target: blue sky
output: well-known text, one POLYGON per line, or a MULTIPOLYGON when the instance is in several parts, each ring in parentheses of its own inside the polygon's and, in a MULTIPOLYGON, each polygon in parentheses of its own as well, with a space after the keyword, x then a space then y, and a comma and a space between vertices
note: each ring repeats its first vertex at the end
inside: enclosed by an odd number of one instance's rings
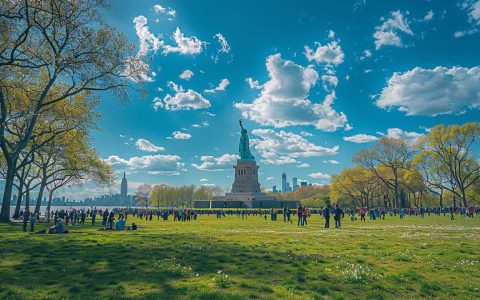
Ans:
MULTIPOLYGON (((126 169, 131 193, 139 183, 194 184, 214 184, 224 188, 231 187, 233 165, 238 149, 239 132, 238 119, 243 118, 250 135, 252 152, 260 166, 260 182, 265 189, 280 183, 281 174, 285 169, 290 181, 293 176, 316 183, 328 183, 330 175, 352 165, 351 158, 361 147, 368 147, 380 136, 404 137, 414 140, 436 124, 462 123, 478 119, 480 100, 478 57, 480 50, 480 1, 210 1, 126 1, 114 0, 103 21, 125 33, 138 50, 137 56, 147 68, 141 78, 148 93, 144 98, 133 93, 130 102, 123 104, 108 93, 100 94, 101 131, 93 132, 93 145, 102 157, 112 164, 119 173, 126 169)), ((77 197, 92 193, 96 189, 85 189, 77 197)))

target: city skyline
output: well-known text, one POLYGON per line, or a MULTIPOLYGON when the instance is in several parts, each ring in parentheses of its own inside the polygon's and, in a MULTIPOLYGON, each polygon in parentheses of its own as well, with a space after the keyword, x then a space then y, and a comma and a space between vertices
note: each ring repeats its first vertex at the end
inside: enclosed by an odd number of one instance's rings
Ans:
POLYGON ((93 131, 92 145, 104 160, 113 165, 119 179, 112 188, 97 187, 89 183, 65 189, 59 193, 73 199, 119 192, 120 181, 124 170, 129 178, 129 195, 142 183, 180 185, 216 185, 224 189, 233 182, 232 167, 237 158, 236 144, 239 136, 238 121, 241 117, 250 135, 252 152, 260 166, 259 181, 264 189, 280 183, 280 174, 285 170, 296 177, 313 183, 328 184, 331 176, 352 165, 351 158, 361 148, 369 147, 374 141, 384 136, 416 140, 437 124, 463 123, 478 120, 480 70, 478 64, 480 15, 473 1, 418 1, 414 3, 355 1, 337 3, 317 1, 273 1, 230 3, 211 1, 205 3, 186 1, 109 1, 112 9, 105 14, 105 21, 119 31, 124 33, 135 46, 137 55, 149 66, 141 78, 132 78, 135 87, 142 80, 146 93, 145 98, 134 91, 129 102, 123 104, 112 94, 100 93, 100 131, 93 131), (416 89, 406 88, 416 84, 416 89))

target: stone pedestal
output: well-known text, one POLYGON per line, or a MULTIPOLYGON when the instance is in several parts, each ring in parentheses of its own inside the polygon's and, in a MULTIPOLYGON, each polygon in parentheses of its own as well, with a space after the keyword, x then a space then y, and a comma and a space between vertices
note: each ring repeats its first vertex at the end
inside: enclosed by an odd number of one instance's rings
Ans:
POLYGON ((231 194, 242 193, 261 193, 260 185, 258 179, 258 171, 259 167, 255 161, 250 161, 238 160, 236 165, 234 166, 235 172, 235 179, 232 187, 231 194))

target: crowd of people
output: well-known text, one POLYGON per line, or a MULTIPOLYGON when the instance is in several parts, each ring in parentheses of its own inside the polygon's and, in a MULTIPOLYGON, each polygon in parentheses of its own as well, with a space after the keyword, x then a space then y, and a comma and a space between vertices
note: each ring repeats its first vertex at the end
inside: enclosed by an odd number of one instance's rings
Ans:
MULTIPOLYGON (((334 207, 328 206, 321 208, 309 209, 304 205, 300 205, 295 209, 284 207, 280 209, 255 209, 251 208, 245 209, 203 209, 199 210, 186 208, 182 209, 114 208, 110 210, 106 209, 89 208, 78 209, 74 208, 57 210, 46 213, 43 219, 56 221, 48 230, 42 230, 38 233, 69 233, 65 226, 73 226, 87 223, 87 218, 93 227, 100 221, 101 227, 97 230, 137 230, 138 226, 134 222, 130 226, 126 226, 128 217, 147 221, 158 220, 168 221, 170 218, 177 222, 196 221, 199 215, 214 216, 219 219, 229 216, 234 216, 245 221, 250 217, 260 216, 266 220, 276 221, 280 213, 283 217, 283 222, 293 224, 292 215, 297 215, 297 226, 302 227, 307 226, 311 216, 317 214, 323 217, 325 221, 324 228, 330 228, 330 220, 333 216, 335 223, 335 228, 340 228, 345 215, 350 216, 351 221, 366 222, 367 216, 370 220, 385 219, 386 215, 403 219, 407 216, 418 216, 422 219, 429 215, 442 216, 450 215, 450 220, 454 220, 456 215, 467 218, 473 218, 480 213, 480 208, 470 207, 422 207, 386 209, 382 207, 370 208, 365 207, 341 209, 338 204, 334 207)), ((35 225, 41 217, 37 214, 31 213, 27 210, 20 212, 19 219, 23 221, 23 231, 27 231, 29 223, 31 232, 35 232, 35 225)))

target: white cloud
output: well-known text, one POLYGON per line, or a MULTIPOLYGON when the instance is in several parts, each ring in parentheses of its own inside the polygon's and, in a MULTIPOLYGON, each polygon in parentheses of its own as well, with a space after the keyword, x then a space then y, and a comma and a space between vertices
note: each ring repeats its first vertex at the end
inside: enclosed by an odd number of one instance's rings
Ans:
POLYGON ((144 61, 144 57, 146 57, 150 51, 157 52, 159 48, 163 46, 164 42, 149 31, 149 27, 147 25, 148 21, 146 17, 141 15, 134 18, 133 21, 137 37, 139 38, 139 48, 136 57, 130 57, 127 59, 126 68, 123 74, 131 80, 135 82, 153 82, 156 75, 155 72, 151 72, 151 67, 144 61))
POLYGON ((266 65, 270 80, 266 82, 263 86, 259 96, 251 104, 243 103, 237 103, 233 106, 242 111, 242 116, 263 125, 268 125, 280 128, 288 126, 303 125, 312 125, 321 130, 328 131, 334 131, 340 128, 350 129, 345 113, 339 113, 332 108, 333 101, 335 100, 335 92, 332 92, 325 97, 323 103, 313 103, 307 98, 312 87, 317 83, 319 76, 312 66, 304 67, 300 66, 289 60, 283 60, 280 54, 268 56, 266 65))
POLYGON ((355 143, 366 143, 370 142, 375 141, 379 138, 378 137, 371 135, 362 134, 358 134, 356 135, 345 137, 343 137, 343 140, 355 143))
POLYGON ((266 178, 268 179, 266 180, 270 181, 274 180, 274 177, 271 176, 266 178))
POLYGON ((112 166, 117 169, 123 169, 129 171, 142 171, 146 172, 150 174, 156 174, 175 175, 179 174, 179 171, 184 167, 184 163, 181 162, 181 157, 174 155, 149 155, 137 157, 132 157, 128 159, 125 159, 115 155, 113 155, 104 160, 104 161, 112 166))
POLYGON ((169 94, 166 95, 163 100, 157 97, 153 100, 154 104, 153 105, 156 110, 159 108, 164 108, 167 110, 177 111, 178 110, 192 110, 203 109, 211 107, 210 102, 199 93, 193 90, 189 89, 185 91, 183 87, 171 81, 166 84, 175 91, 175 95, 173 96, 169 94))
POLYGON ((163 47, 163 54, 176 53, 187 55, 195 55, 201 53, 204 47, 205 43, 196 37, 195 36, 189 37, 185 37, 181 31, 178 26, 173 34, 173 38, 177 46, 165 45, 163 47))
POLYGON ((442 114, 462 113, 469 109, 474 109, 480 107, 480 67, 475 67, 471 68, 459 67, 448 68, 439 66, 433 69, 424 69, 417 67, 405 73, 394 73, 376 101, 377 106, 384 109, 389 109, 396 107, 407 115, 427 115, 434 116, 442 114))
POLYGON ((226 39, 221 33, 218 33, 213 36, 218 40, 218 41, 220 45, 220 49, 217 52, 215 56, 212 56, 212 57, 216 64, 217 63, 220 55, 223 53, 229 53, 231 49, 226 39))
POLYGON ((305 131, 301 131, 300 134, 301 135, 305 137, 309 137, 314 135, 313 134, 309 132, 305 131))
MULTIPOLYGON (((316 50, 311 49, 310 47, 306 45, 304 46, 305 52, 306 57, 308 61, 314 61, 317 63, 323 63, 329 65, 334 65, 336 66, 343 63, 345 56, 338 41, 334 40, 324 45, 318 42, 314 42, 317 47, 316 50)), ((332 39, 335 37, 334 32, 330 30, 329 34, 329 38, 332 39)))
POLYGON ((364 50, 361 57, 360 56, 360 60, 365 60, 363 59, 369 58, 373 55, 372 54, 370 50, 366 49, 367 50, 364 50))
POLYGON ((224 154, 218 157, 210 156, 200 156, 201 164, 192 164, 192 166, 199 170, 208 171, 220 171, 229 170, 233 169, 233 165, 235 164, 237 159, 239 159, 239 156, 234 154, 224 154))
POLYGON ((299 168, 308 168, 311 166, 307 163, 302 163, 296 166, 299 168))
POLYGON ((227 78, 225 78, 221 80, 218 86, 212 89, 207 89, 203 91, 206 93, 213 93, 217 91, 225 91, 227 86, 231 83, 230 82, 227 78))
POLYGON ((255 80, 251 77, 249 77, 244 80, 248 83, 250 88, 253 89, 262 89, 263 86, 261 84, 260 85, 258 80, 255 80))
POLYGON ((429 21, 433 19, 434 14, 432 10, 429 10, 425 16, 424 16, 423 20, 425 21, 429 21))
POLYGON ((341 163, 336 160, 324 160, 323 163, 332 164, 339 164, 341 163))
POLYGON ((203 178, 199 180, 201 181, 199 182, 207 182, 210 180, 203 178))
POLYGON ((327 174, 320 172, 315 172, 317 173, 312 173, 308 175, 309 177, 319 179, 330 179, 331 176, 328 174, 327 174))
MULTIPOLYGON (((424 136, 425 135, 420 133, 414 132, 410 132, 397 128, 390 128, 386 130, 388 131, 387 132, 386 136, 390 138, 401 139, 415 141, 419 138, 424 136)), ((378 134, 384 135, 386 135, 382 133, 378 134)))
POLYGON ((138 139, 135 143, 135 144, 139 150, 145 151, 148 152, 156 152, 163 151, 166 149, 163 147, 154 145, 154 144, 149 141, 145 139, 138 139))
POLYGON ((461 31, 457 31, 454 33, 454 37, 456 38, 460 38, 465 36, 472 35, 478 32, 478 29, 476 28, 470 28, 472 29, 461 31))
POLYGON ((190 70, 186 69, 188 70, 184 70, 179 76, 180 79, 183 79, 188 81, 189 80, 194 76, 194 72, 190 70))
POLYGON ((399 33, 402 32, 409 35, 414 35, 410 28, 408 20, 404 18, 404 15, 399 11, 394 11, 390 13, 390 18, 384 21, 382 25, 375 27, 375 32, 373 35, 375 42, 376 50, 380 49, 383 46, 390 46, 403 47, 403 43, 399 33))
POLYGON ((469 21, 477 25, 480 25, 480 0, 476 0, 478 1, 473 1, 465 2, 465 6, 468 11, 468 13, 469 21))
POLYGON ((329 155, 334 155, 338 153, 339 147, 328 148, 316 145, 299 135, 290 132, 282 131, 277 132, 271 129, 255 129, 251 132, 256 137, 251 139, 252 145, 262 158, 262 161, 267 164, 280 164, 297 163, 297 158, 306 157, 313 157, 329 155))
POLYGON ((180 131, 174 131, 172 134, 173 139, 177 139, 186 140, 191 139, 192 135, 191 134, 180 131))
POLYGON ((140 57, 146 56, 150 50, 156 53, 161 46, 165 43, 162 41, 149 31, 149 27, 145 25, 147 25, 148 19, 141 15, 134 18, 133 22, 135 25, 136 34, 140 41, 139 52, 138 50, 137 56, 140 57))
POLYGON ((173 19, 170 19, 176 16, 176 11, 173 9, 165 7, 159 4, 153 6, 154 10, 157 14, 164 14, 170 17, 169 21, 173 19))
POLYGON ((205 121, 200 124, 198 124, 196 123, 191 125, 192 128, 197 128, 208 127, 210 125, 209 122, 205 121))

